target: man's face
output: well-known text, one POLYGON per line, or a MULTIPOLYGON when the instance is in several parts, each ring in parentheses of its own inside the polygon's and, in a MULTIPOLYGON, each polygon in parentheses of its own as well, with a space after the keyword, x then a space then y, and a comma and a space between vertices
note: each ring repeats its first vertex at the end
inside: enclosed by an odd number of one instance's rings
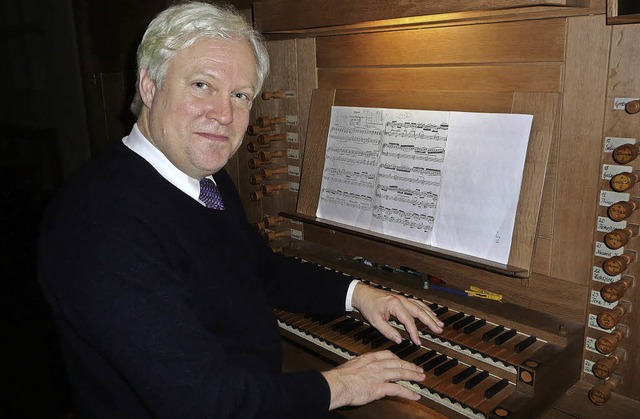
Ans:
POLYGON ((240 146, 248 124, 249 114, 257 83, 256 66, 251 48, 247 41, 205 38, 199 38, 193 45, 181 51, 169 62, 163 87, 159 88, 150 80, 145 70, 141 71, 140 84, 141 94, 149 113, 139 121, 142 133, 177 167, 189 176, 198 179, 214 173, 221 169, 240 146))

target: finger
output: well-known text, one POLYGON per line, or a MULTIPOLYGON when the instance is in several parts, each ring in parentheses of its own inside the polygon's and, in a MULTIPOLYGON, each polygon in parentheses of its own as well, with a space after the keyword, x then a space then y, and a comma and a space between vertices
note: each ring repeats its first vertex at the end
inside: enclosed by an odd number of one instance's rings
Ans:
POLYGON ((424 324, 430 328, 433 332, 437 333, 441 333, 443 329, 444 324, 430 308, 420 301, 416 300, 410 300, 413 304, 413 308, 407 307, 415 318, 417 318, 424 324))
POLYGON ((421 343, 420 337, 413 317, 407 313, 397 313, 396 317, 403 325, 409 336, 412 342, 417 345, 420 345, 421 343))
POLYGON ((402 337, 400 333, 397 329, 390 325, 386 319, 376 319, 371 321, 371 324, 386 337, 396 343, 402 343, 402 337))
MULTIPOLYGON (((393 315, 403 324, 405 329, 409 335, 412 342, 417 345, 421 344, 419 333, 415 322, 414 317, 418 318, 424 323, 423 319, 428 323, 433 323, 433 320, 429 318, 428 313, 424 312, 421 307, 408 300, 407 299, 406 305, 402 305, 405 310, 398 310, 398 312, 393 315)), ((437 333, 443 331, 435 326, 437 333)))
POLYGON ((411 400, 415 401, 419 400, 421 396, 419 394, 404 387, 399 384, 393 383, 385 383, 382 389, 386 396, 393 396, 400 397, 411 400))
POLYGON ((379 355, 384 358, 376 359, 377 366, 382 372, 385 381, 410 380, 422 380, 424 377, 424 372, 423 368, 410 362, 404 361, 389 351, 382 351, 379 355))

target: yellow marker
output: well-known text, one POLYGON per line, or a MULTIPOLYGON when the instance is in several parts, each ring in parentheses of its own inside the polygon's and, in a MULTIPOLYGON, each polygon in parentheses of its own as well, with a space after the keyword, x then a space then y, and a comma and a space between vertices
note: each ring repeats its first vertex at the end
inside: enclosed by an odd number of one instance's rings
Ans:
POLYGON ((500 302, 502 301, 502 295, 485 290, 471 285, 469 290, 465 290, 465 293, 470 296, 478 298, 488 299, 500 302))

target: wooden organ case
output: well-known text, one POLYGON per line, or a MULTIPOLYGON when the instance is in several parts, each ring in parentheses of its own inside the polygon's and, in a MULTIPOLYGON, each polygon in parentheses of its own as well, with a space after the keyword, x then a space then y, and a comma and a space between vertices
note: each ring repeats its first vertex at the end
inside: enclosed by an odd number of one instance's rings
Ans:
MULTIPOLYGON (((404 383, 423 395, 421 404, 388 399, 342 413, 348 417, 632 417, 640 406, 640 313, 640 296, 636 284, 640 195, 637 188, 640 129, 640 27, 632 18, 607 18, 605 0, 502 0, 487 2, 344 0, 255 0, 249 13, 266 38, 273 66, 260 98, 256 99, 244 145, 227 167, 240 189, 249 216, 274 250, 427 301, 448 325, 440 338, 423 330, 423 347, 408 349, 380 341, 375 348, 387 348, 431 368, 424 383, 404 383), (534 120, 527 154, 509 262, 501 264, 370 234, 316 218, 330 115, 332 105, 410 109, 533 114, 534 120), (474 286, 502 295, 502 302, 451 293, 474 286), (446 281, 446 289, 424 289, 426 275, 446 281), (464 386, 475 377, 479 384, 464 386)), ((282 325, 287 368, 325 367, 371 349, 375 339, 358 315, 336 319, 308 318, 295 313, 276 312, 282 325)))

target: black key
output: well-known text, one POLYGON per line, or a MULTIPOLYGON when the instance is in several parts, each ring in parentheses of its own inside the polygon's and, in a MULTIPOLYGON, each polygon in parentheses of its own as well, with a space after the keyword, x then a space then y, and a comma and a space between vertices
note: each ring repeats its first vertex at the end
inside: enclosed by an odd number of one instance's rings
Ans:
POLYGON ((484 341, 488 341, 495 337, 504 331, 504 326, 499 325, 495 327, 491 330, 483 334, 482 339, 484 341))
POLYGON ((438 304, 436 303, 432 303, 427 306, 432 310, 436 310, 438 308, 438 304))
POLYGON ((353 318, 347 318, 331 326, 331 329, 334 331, 338 331, 343 327, 347 326, 355 322, 355 319, 353 318))
POLYGON ((410 346, 405 348, 397 353, 396 354, 399 358, 404 359, 405 359, 410 355, 414 353, 419 350, 422 346, 413 344, 410 346))
POLYGON ((434 370, 434 374, 435 376, 439 376, 450 370, 450 369, 454 367, 458 364, 458 360, 456 359, 450 359, 450 360, 439 366, 434 370))
POLYGON ((380 337, 376 339, 371 342, 371 347, 373 348, 377 348, 386 343, 390 341, 390 340, 383 335, 380 336, 380 337))
POLYGON ((427 352, 417 357, 413 360, 413 363, 419 366, 420 365, 437 355, 437 352, 434 350, 430 350, 427 352))
POLYGON ((474 332, 482 327, 486 324, 486 320, 482 319, 479 319, 479 320, 464 328, 464 333, 468 335, 474 332))
POLYGON ((346 334, 351 332, 356 329, 360 327, 363 323, 362 321, 356 320, 356 321, 349 325, 342 328, 341 327, 340 333, 342 334, 346 334))
POLYGON ((517 354, 521 352, 530 346, 537 341, 537 340, 536 336, 529 336, 524 340, 515 345, 514 346, 514 350, 517 354))
MULTIPOLYGON (((377 331, 379 334, 379 331, 373 327, 368 327, 368 328, 361 331, 355 334, 354 337, 355 340, 362 340, 368 337, 374 335, 377 331)), ((369 343, 367 342, 362 342, 365 343, 369 343)))
POLYGON ((459 330, 469 325, 477 319, 474 316, 470 315, 452 325, 453 330, 459 330))
POLYGON ((381 332, 380 333, 377 329, 373 329, 376 331, 373 334, 367 337, 362 339, 362 343, 366 345, 367 344, 373 343, 373 342, 382 337, 384 337, 381 332))
POLYGON ((512 329, 504 333, 499 336, 494 340, 494 344, 497 346, 501 345, 506 342, 510 339, 514 337, 517 333, 516 329, 512 329))
POLYGON ((435 310, 434 309, 434 313, 437 315, 435 316, 439 316, 448 312, 448 308, 447 306, 443 306, 435 310))
POLYGON ((509 381, 506 379, 502 379, 502 380, 492 386, 485 391, 484 396, 485 398, 489 399, 496 395, 498 393, 507 386, 509 385, 509 381))
POLYGON ((468 378, 476 372, 477 368, 474 366, 469 366, 469 367, 459 373, 452 378, 452 383, 454 384, 458 384, 462 382, 468 378))
POLYGON ((467 390, 471 389, 479 384, 489 376, 489 372, 487 371, 483 371, 466 381, 464 386, 467 390))
POLYGON ((441 364, 447 360, 447 356, 443 354, 442 354, 437 357, 427 362, 422 365, 423 370, 426 372, 436 367, 441 364))
POLYGON ((313 321, 322 325, 330 322, 339 318, 339 316, 335 316, 325 315, 326 316, 318 315, 313 315, 308 317, 313 320, 313 321))
POLYGON ((412 342, 408 340, 404 340, 399 343, 397 343, 388 348, 388 350, 395 354, 404 349, 412 344, 412 342))
POLYGON ((450 325, 464 318, 465 316, 466 315, 462 312, 460 312, 447 318, 443 320, 442 320, 444 324, 445 327, 450 325))

